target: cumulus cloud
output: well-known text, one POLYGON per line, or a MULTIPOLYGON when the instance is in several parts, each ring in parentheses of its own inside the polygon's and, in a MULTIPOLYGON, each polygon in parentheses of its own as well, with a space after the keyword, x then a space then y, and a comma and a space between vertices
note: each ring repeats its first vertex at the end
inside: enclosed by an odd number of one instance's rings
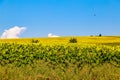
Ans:
POLYGON ((23 27, 15 26, 9 29, 4 31, 2 34, 1 38, 19 38, 19 37, 26 29, 26 27, 23 27))
POLYGON ((52 34, 51 32, 50 34, 49 32, 48 37, 60 37, 60 36, 52 34))

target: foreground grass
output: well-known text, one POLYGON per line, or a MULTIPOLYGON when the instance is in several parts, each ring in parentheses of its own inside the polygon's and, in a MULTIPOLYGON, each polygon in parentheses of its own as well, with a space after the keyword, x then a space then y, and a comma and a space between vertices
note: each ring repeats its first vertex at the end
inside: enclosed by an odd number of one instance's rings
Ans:
POLYGON ((55 66, 49 63, 50 62, 45 62, 42 60, 41 60, 37 62, 32 65, 29 65, 18 67, 15 66, 10 64, 5 66, 0 66, 0 80, 120 80, 120 68, 114 66, 108 63, 104 63, 103 65, 95 66, 97 67, 92 67, 88 65, 86 65, 82 68, 79 68, 74 64, 69 63, 68 67, 65 67, 61 65, 57 65, 55 66))

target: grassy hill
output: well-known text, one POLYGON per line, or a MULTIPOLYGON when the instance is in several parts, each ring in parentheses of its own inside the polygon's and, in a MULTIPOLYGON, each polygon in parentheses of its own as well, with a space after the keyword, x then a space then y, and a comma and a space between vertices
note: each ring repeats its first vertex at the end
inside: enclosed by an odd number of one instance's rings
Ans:
MULTIPOLYGON (((72 37, 60 37, 56 38, 27 38, 13 39, 0 39, 0 43, 31 43, 33 39, 34 40, 39 40, 39 43, 48 44, 46 43, 50 44, 55 43, 60 43, 58 44, 63 43, 64 44, 68 43, 71 38, 74 38, 72 37)), ((81 37, 73 37, 77 39, 79 45, 79 43, 93 43, 95 44, 98 43, 104 44, 102 43, 116 43, 114 44, 118 43, 119 45, 120 41, 120 37, 118 36, 110 36, 96 37, 90 37, 85 36, 81 37)))
POLYGON ((91 37, 85 36, 81 37, 77 36, 79 37, 74 37, 77 41, 77 43, 69 43, 69 40, 73 37, 68 37, 50 38, 33 38, 13 39, 0 39, 0 80, 120 80, 120 37, 118 36, 109 36, 95 37, 91 37))

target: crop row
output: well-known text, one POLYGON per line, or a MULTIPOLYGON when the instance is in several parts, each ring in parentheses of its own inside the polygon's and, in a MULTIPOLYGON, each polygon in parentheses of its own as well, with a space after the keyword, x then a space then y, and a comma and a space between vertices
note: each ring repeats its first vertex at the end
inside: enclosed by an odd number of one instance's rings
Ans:
POLYGON ((67 66, 69 62, 70 63, 75 64, 79 67, 81 67, 85 65, 86 64, 93 66, 102 65, 104 63, 109 63, 120 67, 120 47, 118 46, 113 47, 111 46, 95 45, 82 45, 74 44, 62 45, 44 46, 40 44, 25 44, 7 43, 1 43, 0 46, 0 65, 4 66, 5 65, 9 64, 13 64, 17 66, 23 66, 28 64, 32 65, 35 62, 39 60, 43 60, 50 63, 50 64, 57 65, 61 64, 65 66, 67 66))

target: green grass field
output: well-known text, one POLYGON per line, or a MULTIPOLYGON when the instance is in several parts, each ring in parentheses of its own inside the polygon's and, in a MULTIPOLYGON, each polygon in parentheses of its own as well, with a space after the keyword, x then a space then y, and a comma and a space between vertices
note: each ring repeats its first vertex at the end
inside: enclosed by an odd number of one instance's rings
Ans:
POLYGON ((77 43, 69 43, 70 38, 72 37, 49 38, 39 38, 9 39, 0 39, 0 80, 120 80, 120 37, 118 36, 109 36, 104 37, 73 37, 77 39, 77 43))

